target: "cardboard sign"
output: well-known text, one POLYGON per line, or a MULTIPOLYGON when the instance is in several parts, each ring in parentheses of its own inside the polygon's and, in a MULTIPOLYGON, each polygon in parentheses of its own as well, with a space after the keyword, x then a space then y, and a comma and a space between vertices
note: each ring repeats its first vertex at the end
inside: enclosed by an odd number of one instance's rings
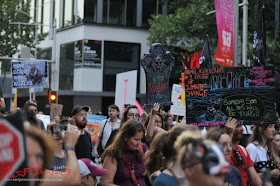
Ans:
POLYGON ((158 102, 162 106, 168 106, 172 105, 172 103, 170 99, 170 95, 169 80, 171 71, 175 63, 175 59, 174 58, 170 53, 165 51, 164 47, 159 43, 155 43, 151 45, 150 50, 149 49, 150 54, 144 54, 143 58, 141 60, 141 65, 144 69, 146 74, 146 103, 143 107, 152 107, 154 103, 158 102))
POLYGON ((182 98, 185 97, 181 95, 184 94, 185 94, 182 86, 178 84, 173 84, 172 91, 171 102, 172 100, 173 105, 171 105, 170 113, 174 115, 183 116, 185 115, 186 110, 185 99, 182 98))
POLYGON ((91 136, 92 141, 95 142, 96 142, 96 138, 97 139, 100 128, 100 125, 103 120, 107 119, 107 117, 106 116, 96 115, 87 114, 87 121, 86 130, 88 131, 91 136))
POLYGON ((63 105, 59 104, 52 103, 51 106, 50 114, 52 115, 56 115, 61 116, 63 108, 63 105))
POLYGON ((12 62, 12 80, 13 88, 21 88, 40 87, 49 87, 48 68, 48 63, 45 61, 32 61, 28 62, 12 62))
POLYGON ((236 67, 234 68, 217 68, 201 69, 185 70, 185 89, 187 108, 187 123, 198 126, 218 126, 224 124, 228 117, 236 118, 240 124, 247 124, 252 125, 257 123, 262 120, 266 123, 274 123, 276 120, 273 93, 275 86, 274 67, 236 67))

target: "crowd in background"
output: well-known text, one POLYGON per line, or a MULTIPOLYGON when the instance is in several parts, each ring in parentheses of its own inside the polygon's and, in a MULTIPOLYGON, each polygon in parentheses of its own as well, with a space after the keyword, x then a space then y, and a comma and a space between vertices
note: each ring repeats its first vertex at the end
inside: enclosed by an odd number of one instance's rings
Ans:
MULTIPOLYGON (((122 185, 127 186, 164 185, 177 186, 188 185, 192 186, 199 185, 219 186, 272 185, 280 185, 280 160, 279 156, 280 146, 279 119, 273 123, 268 123, 261 121, 256 125, 252 126, 252 133, 243 145, 238 144, 246 136, 242 134, 245 126, 237 125, 237 120, 229 117, 225 124, 219 127, 207 127, 207 132, 202 132, 206 129, 188 125, 184 117, 180 123, 174 121, 174 117, 156 102, 144 120, 140 118, 140 113, 136 105, 128 105, 120 118, 120 109, 115 105, 109 105, 108 110, 108 118, 101 122, 97 140, 93 143, 90 134, 86 129, 87 121, 87 114, 92 114, 90 106, 76 105, 72 110, 70 118, 61 120, 59 116, 54 116, 46 130, 42 121, 35 116, 38 112, 36 100, 28 100, 22 110, 15 111, 24 113, 25 139, 28 167, 32 168, 39 167, 45 172, 50 171, 54 174, 43 174, 33 173, 38 179, 30 179, 30 185, 122 185), (103 165, 100 166, 99 157, 103 165)), ((16 113, 12 111, 11 116, 16 113)))

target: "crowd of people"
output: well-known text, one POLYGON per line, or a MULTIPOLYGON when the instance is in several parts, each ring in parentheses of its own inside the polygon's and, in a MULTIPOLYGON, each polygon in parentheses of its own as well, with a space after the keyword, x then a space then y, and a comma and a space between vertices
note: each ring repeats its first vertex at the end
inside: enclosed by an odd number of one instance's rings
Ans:
POLYGON ((128 105, 120 118, 120 109, 115 105, 109 105, 108 110, 108 119, 102 121, 96 142, 92 143, 91 136, 85 127, 87 123, 87 114, 92 114, 89 106, 76 105, 72 110, 70 120, 61 120, 57 117, 49 124, 46 131, 42 122, 36 116, 38 103, 34 100, 29 100, 25 103, 23 111, 18 109, 26 115, 24 123, 27 160, 29 168, 41 168, 44 174, 38 174, 37 169, 32 169, 37 179, 30 179, 30 185, 103 185, 144 186, 148 185, 161 186, 180 186, 187 185, 191 186, 202 185, 211 186, 280 185, 280 141, 279 120, 269 124, 262 121, 253 127, 253 132, 247 141, 247 145, 243 146, 239 144, 243 136, 243 126, 237 124, 237 120, 230 117, 222 127, 209 127, 205 135, 201 128, 187 124, 184 119, 179 123, 173 122, 174 118, 171 114, 164 112, 160 104, 155 103, 143 123, 137 105, 128 105), (102 165, 98 164, 98 158, 101 158, 102 165))

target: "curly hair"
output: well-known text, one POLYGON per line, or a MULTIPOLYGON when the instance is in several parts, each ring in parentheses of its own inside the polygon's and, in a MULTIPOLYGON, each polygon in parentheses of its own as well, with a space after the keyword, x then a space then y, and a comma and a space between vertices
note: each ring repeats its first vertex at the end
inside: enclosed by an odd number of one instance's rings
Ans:
POLYGON ((176 126, 171 129, 168 132, 166 131, 158 133, 152 142, 150 146, 149 152, 145 159, 146 170, 146 174, 150 174, 158 170, 160 170, 164 168, 164 167, 168 162, 175 161, 177 155, 176 151, 173 147, 174 143, 179 135, 184 131, 188 130, 189 131, 198 131, 198 129, 196 126, 186 125, 179 125, 181 126, 176 126))

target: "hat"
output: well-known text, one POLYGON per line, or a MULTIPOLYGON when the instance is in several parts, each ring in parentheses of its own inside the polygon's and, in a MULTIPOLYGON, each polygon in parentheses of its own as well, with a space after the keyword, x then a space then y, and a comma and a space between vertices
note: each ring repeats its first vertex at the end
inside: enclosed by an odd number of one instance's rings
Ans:
POLYGON ((98 167, 94 165, 93 161, 90 161, 92 160, 85 158, 81 158, 83 159, 79 159, 78 161, 80 169, 80 174, 83 176, 89 175, 89 174, 93 176, 103 176, 107 171, 107 169, 101 168, 98 167))
POLYGON ((84 109, 86 112, 90 109, 89 108, 85 106, 80 105, 76 105, 73 109, 71 113, 71 116, 73 116, 77 113, 84 109))

